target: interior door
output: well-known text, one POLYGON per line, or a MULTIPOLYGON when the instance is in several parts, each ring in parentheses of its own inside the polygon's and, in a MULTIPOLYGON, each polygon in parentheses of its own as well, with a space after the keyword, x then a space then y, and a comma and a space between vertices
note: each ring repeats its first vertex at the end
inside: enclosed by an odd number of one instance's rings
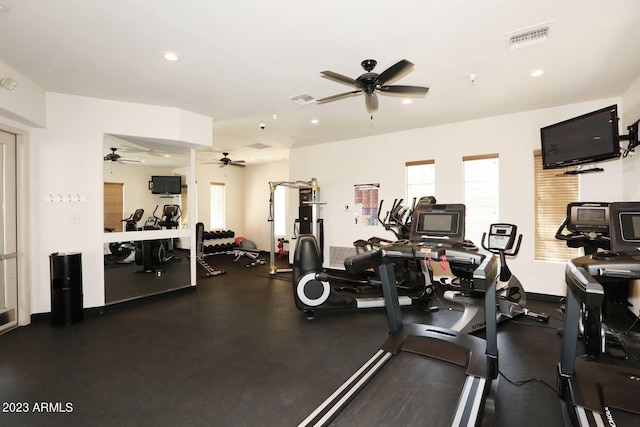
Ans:
POLYGON ((17 227, 16 154, 16 136, 0 130, 0 200, 3 207, 0 211, 0 334, 17 327, 18 288, 17 277, 17 227))

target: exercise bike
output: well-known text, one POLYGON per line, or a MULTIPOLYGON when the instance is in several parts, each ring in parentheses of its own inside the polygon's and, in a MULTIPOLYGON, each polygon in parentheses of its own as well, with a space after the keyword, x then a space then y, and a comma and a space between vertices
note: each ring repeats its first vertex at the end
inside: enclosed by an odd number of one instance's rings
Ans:
MULTIPOLYGON (((132 263, 135 259, 135 242, 110 242, 108 245, 112 260, 112 262, 121 263, 132 263)), ((141 219, 144 213, 144 209, 136 209, 129 217, 122 220, 125 224, 125 231, 138 231, 139 229, 137 224, 141 219)), ((111 227, 110 229, 106 229, 106 231, 111 232, 115 230, 111 227)))
POLYGON ((631 282, 640 279, 640 260, 638 249, 640 245, 640 202, 615 202, 613 203, 574 203, 567 206, 567 217, 563 223, 570 232, 565 234, 559 229, 559 238, 573 245, 586 243, 585 250, 592 253, 573 259, 567 263, 565 274, 567 289, 566 312, 563 331, 563 342, 557 377, 557 394, 564 401, 563 412, 567 424, 583 427, 592 426, 640 426, 640 369, 636 360, 611 354, 606 348, 605 329, 602 319, 609 295, 621 289, 626 292, 631 282), (576 345, 581 331, 583 336, 585 354, 578 354, 576 345))
MULTIPOLYGON (((523 236, 517 234, 517 226, 513 224, 497 223, 490 225, 489 233, 483 233, 481 244, 483 249, 499 256, 500 273, 496 285, 497 311, 497 323, 523 316, 531 318, 541 322, 548 322, 549 316, 543 313, 535 313, 526 308, 526 293, 521 283, 508 267, 506 257, 514 257, 518 254, 523 236)), ((446 300, 464 306, 464 311, 462 316, 451 329, 468 333, 483 329, 486 325, 485 319, 484 296, 470 289, 457 289, 455 290, 446 290, 443 295, 446 300)), ((440 271, 435 275, 438 282, 446 286, 456 286, 455 280, 450 270, 440 271)), ((439 264, 429 263, 430 271, 440 270, 439 264)), ((465 243, 470 247, 470 242, 465 243)))
MULTIPOLYGON (((611 242, 609 222, 609 203, 603 202, 575 202, 567 205, 567 215, 556 231, 555 238, 564 241, 569 248, 583 248, 584 255, 593 259, 606 260, 611 256, 611 242)), ((592 357, 597 357, 602 353, 606 352, 608 343, 612 344, 617 341, 613 334, 609 332, 603 321, 603 317, 606 313, 606 299, 604 304, 596 306, 583 303, 580 309, 579 328, 579 336, 582 340, 588 355, 592 357)))

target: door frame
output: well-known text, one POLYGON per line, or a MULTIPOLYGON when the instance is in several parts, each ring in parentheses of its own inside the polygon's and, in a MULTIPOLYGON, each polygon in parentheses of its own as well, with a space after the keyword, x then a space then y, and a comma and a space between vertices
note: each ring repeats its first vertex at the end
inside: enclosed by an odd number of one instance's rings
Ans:
POLYGON ((4 124, 0 118, 0 131, 16 135, 16 176, 17 198, 17 246, 18 260, 17 265, 18 287, 18 296, 17 313, 18 326, 23 326, 31 323, 31 291, 30 287, 31 279, 30 269, 31 261, 30 228, 31 221, 30 198, 29 173, 30 167, 29 154, 30 142, 28 130, 4 124))

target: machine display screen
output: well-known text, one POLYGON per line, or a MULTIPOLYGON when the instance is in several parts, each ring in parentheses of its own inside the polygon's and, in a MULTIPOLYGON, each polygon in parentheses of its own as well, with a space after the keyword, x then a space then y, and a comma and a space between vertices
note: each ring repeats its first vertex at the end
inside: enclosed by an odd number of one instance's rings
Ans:
POLYGON ((591 231, 602 233, 609 229, 609 206, 607 205, 593 206, 597 203, 592 203, 590 204, 570 204, 568 213, 569 217, 569 221, 567 224, 567 229, 573 232, 577 231, 583 233, 591 231))
POLYGON ((458 231, 458 223, 459 213, 457 212, 438 213, 434 212, 425 212, 419 214, 418 222, 416 230, 418 233, 425 234, 456 234, 458 231))
POLYGON ((640 242, 640 212, 634 212, 630 213, 620 213, 620 223, 622 238, 623 241, 630 242, 640 242))
POLYGON ((596 222, 600 222, 604 223, 606 220, 606 210, 602 208, 578 208, 577 217, 578 221, 583 222, 588 222, 592 223, 596 222))

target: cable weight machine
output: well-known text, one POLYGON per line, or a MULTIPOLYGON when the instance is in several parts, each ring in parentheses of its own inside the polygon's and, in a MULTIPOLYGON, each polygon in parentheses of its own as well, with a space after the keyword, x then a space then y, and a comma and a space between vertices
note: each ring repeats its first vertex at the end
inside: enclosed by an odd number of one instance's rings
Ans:
POLYGON ((305 225, 310 223, 310 229, 303 230, 313 235, 319 242, 322 240, 321 234, 321 229, 319 225, 318 210, 318 205, 325 204, 319 201, 319 186, 316 178, 311 178, 311 181, 279 181, 269 182, 270 191, 269 206, 269 211, 270 233, 271 237, 270 242, 270 263, 269 274, 274 275, 278 273, 288 272, 292 272, 292 268, 276 268, 275 263, 276 256, 275 215, 275 208, 274 201, 276 188, 280 186, 290 188, 295 188, 299 190, 308 190, 308 196, 300 202, 301 207, 310 206, 310 221, 305 221, 305 225))

